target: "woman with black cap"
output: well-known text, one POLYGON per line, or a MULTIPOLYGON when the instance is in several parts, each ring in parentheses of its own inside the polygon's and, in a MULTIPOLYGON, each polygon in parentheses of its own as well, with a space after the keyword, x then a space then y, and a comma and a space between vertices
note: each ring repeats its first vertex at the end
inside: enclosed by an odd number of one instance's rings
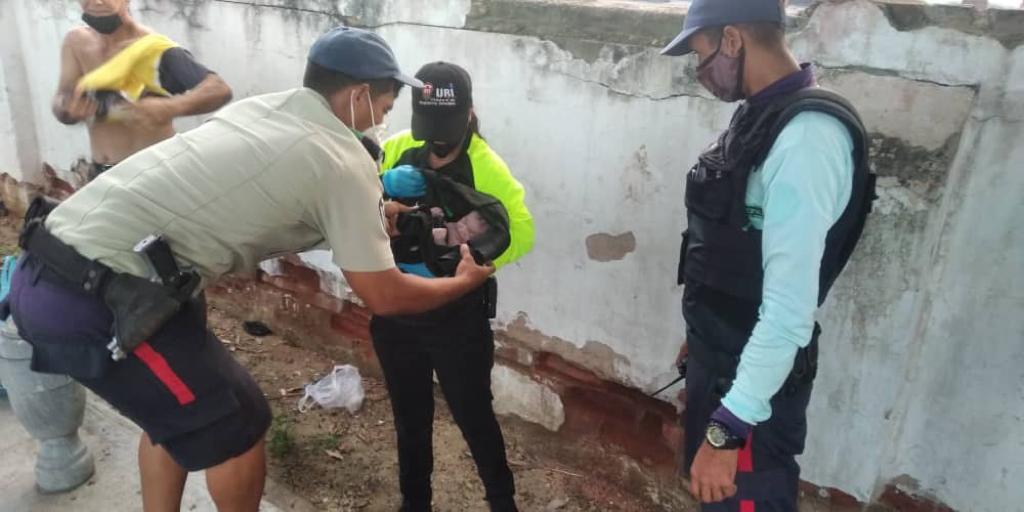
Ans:
MULTIPOLYGON (((430 278, 446 273, 443 256, 430 255, 420 245, 443 249, 467 242, 486 259, 492 259, 497 268, 520 258, 532 249, 534 238, 533 220, 524 203, 524 189, 479 133, 479 122, 473 108, 471 79, 463 67, 438 61, 423 67, 416 75, 425 85, 412 92, 412 130, 399 133, 384 143, 385 157, 382 178, 386 195, 412 205, 427 218, 424 236, 408 232, 409 226, 423 225, 407 221, 392 243, 400 270, 430 278), (453 212, 453 202, 480 207, 456 220, 463 212, 453 212), (496 251, 494 240, 502 241, 496 251)), ((431 510, 432 437, 434 372, 454 418, 470 448, 492 511, 516 511, 513 476, 507 463, 503 437, 492 406, 491 373, 494 361, 494 339, 490 324, 496 299, 496 284, 492 282, 452 304, 420 316, 376 317, 371 322, 372 341, 384 372, 393 407, 398 445, 403 512, 431 510)))

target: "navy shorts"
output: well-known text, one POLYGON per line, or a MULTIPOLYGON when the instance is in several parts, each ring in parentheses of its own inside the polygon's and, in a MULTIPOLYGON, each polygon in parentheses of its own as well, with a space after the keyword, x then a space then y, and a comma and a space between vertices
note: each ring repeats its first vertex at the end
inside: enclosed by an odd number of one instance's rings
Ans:
MULTIPOLYGON (((773 415, 769 420, 754 427, 749 441, 739 454, 736 480, 737 495, 725 501, 702 505, 700 511, 708 512, 797 512, 800 469, 796 457, 803 452, 807 430, 806 413, 813 385, 805 382, 791 391, 780 391, 771 401, 773 415)), ((685 433, 682 470, 688 475, 690 467, 704 439, 704 433, 711 416, 719 406, 722 398, 718 375, 692 357, 688 360, 686 382, 686 406, 682 423, 685 433)))
POLYGON ((202 298, 190 302, 151 339, 141 345, 125 360, 114 362, 106 348, 111 339, 113 316, 100 299, 53 281, 40 271, 41 267, 29 254, 21 261, 13 279, 9 298, 12 314, 21 336, 33 346, 32 370, 41 372, 69 374, 143 429, 154 443, 162 445, 185 470, 196 471, 210 468, 248 451, 262 439, 270 424, 271 413, 267 400, 249 373, 236 361, 207 327, 206 304, 202 298))

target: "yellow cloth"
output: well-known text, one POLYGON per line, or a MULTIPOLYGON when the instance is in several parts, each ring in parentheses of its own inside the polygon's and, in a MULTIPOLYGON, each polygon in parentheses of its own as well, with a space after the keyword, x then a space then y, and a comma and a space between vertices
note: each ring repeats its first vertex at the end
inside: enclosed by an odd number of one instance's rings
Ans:
POLYGON ((145 93, 149 93, 170 96, 169 92, 160 85, 158 73, 159 62, 165 50, 179 46, 174 41, 160 34, 151 34, 140 38, 99 67, 82 77, 77 84, 79 91, 121 91, 129 100, 136 101, 145 93))

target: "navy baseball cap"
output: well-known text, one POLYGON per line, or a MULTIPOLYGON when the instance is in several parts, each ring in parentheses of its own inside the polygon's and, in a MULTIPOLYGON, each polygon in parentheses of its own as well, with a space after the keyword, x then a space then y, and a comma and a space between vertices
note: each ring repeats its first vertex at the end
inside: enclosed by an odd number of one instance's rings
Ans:
POLYGON ((400 72, 394 53, 382 37, 370 31, 354 28, 339 26, 329 31, 316 40, 310 50, 308 60, 322 67, 341 73, 358 80, 373 80, 390 78, 414 87, 422 87, 422 82, 400 72))
POLYGON ((741 23, 770 22, 784 24, 785 16, 781 0, 693 0, 688 8, 681 33, 660 52, 664 55, 677 56, 688 54, 693 51, 689 44, 690 38, 703 28, 731 25, 741 23))

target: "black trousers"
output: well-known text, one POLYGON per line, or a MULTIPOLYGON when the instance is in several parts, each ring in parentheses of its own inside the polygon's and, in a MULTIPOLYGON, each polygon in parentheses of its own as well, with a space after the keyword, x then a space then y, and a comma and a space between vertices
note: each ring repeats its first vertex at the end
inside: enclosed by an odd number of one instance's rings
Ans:
POLYGON ((456 312, 437 322, 412 322, 375 316, 371 323, 371 332, 375 349, 384 373, 393 409, 397 438, 403 511, 428 511, 432 500, 431 477, 433 468, 432 431, 434 412, 433 377, 435 372, 454 419, 468 444, 492 510, 515 511, 513 476, 507 463, 504 440, 492 406, 491 373, 494 361, 494 339, 485 307, 474 304, 456 312))
MULTIPOLYGON (((707 512, 796 512, 800 469, 795 457, 803 452, 807 429, 806 414, 813 383, 807 382, 779 392, 771 399, 772 415, 768 421, 755 426, 746 448, 740 451, 736 482, 738 489, 737 495, 722 502, 702 505, 701 510, 707 512)), ((686 406, 683 423, 685 435, 683 467, 687 475, 698 450, 704 439, 704 432, 712 414, 719 407, 722 397, 722 379, 710 369, 692 357, 688 361, 686 383, 686 406)))

